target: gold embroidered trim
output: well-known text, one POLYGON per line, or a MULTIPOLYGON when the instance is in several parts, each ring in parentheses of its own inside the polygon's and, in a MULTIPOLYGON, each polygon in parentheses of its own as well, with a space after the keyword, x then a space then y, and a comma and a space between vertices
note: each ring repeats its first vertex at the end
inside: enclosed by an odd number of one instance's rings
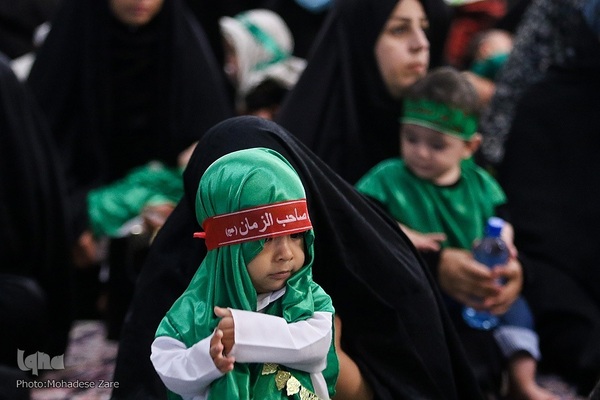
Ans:
POLYGON ((295 394, 299 392, 301 387, 300 383, 297 379, 292 376, 286 382, 287 395, 290 396, 295 394))
POLYGON ((278 366, 278 364, 270 363, 266 363, 263 365, 262 374, 263 375, 268 375, 277 372, 278 366))
POLYGON ((275 378, 275 382, 278 390, 282 390, 286 385, 290 379, 291 377, 291 373, 289 372, 279 370, 276 375, 275 378))
POLYGON ((303 387, 301 387, 300 392, 300 396, 301 400, 319 400, 318 396, 310 391, 303 387))
POLYGON ((301 385, 301 384, 290 372, 281 370, 278 364, 270 363, 264 363, 261 375, 268 375, 275 374, 275 383, 278 390, 286 389, 287 397, 299 393, 300 400, 320 400, 318 396, 301 385))

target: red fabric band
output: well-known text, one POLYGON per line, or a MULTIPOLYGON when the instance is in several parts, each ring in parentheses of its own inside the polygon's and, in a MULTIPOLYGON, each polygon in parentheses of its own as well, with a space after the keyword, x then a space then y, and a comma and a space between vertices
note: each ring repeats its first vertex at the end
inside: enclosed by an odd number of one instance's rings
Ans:
POLYGON ((209 250, 228 245, 251 241, 268 237, 280 236, 303 232, 313 228, 308 213, 306 199, 300 199, 250 208, 236 212, 214 216, 206 219, 203 224, 204 232, 195 233, 193 237, 205 237, 206 245, 209 250))

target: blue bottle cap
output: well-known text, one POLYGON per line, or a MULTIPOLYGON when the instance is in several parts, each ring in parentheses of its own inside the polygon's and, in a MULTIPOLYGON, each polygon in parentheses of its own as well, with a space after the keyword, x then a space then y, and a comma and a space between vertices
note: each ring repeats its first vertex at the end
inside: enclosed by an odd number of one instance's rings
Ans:
POLYGON ((486 233, 487 236, 498 237, 500 236, 502 229, 504 225, 504 220, 500 218, 496 217, 490 217, 487 222, 486 233))

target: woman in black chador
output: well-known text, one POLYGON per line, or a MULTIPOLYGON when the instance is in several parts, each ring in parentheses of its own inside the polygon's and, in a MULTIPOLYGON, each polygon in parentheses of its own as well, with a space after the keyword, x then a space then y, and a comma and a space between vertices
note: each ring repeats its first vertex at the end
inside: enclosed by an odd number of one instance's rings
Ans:
POLYGON ((23 350, 25 356, 41 351, 52 357, 65 354, 72 317, 71 309, 70 242, 66 225, 67 215, 65 184, 56 151, 43 117, 29 93, 12 71, 8 59, 0 53, 0 320, 3 328, 0 333, 0 397, 17 398, 15 380, 7 381, 4 376, 5 368, 17 368, 17 350, 23 350))
POLYGON ((215 123, 233 114, 221 71, 199 25, 179 0, 136 2, 121 0, 65 0, 52 23, 52 28, 32 68, 28 82, 46 116, 66 167, 71 209, 73 213, 72 228, 79 239, 87 232, 86 195, 91 188, 101 186, 124 176, 126 172, 151 160, 158 160, 169 165, 175 165, 177 156, 215 123))
POLYGON ((206 133, 199 143, 184 174, 185 195, 156 237, 139 279, 130 314, 123 331, 114 379, 120 382, 120 389, 113 391, 113 398, 130 398, 135 395, 151 398, 164 396, 165 390, 150 364, 150 348, 156 328, 169 307, 185 289, 206 254, 205 242, 193 238, 193 233, 201 230, 194 216, 195 196, 200 178, 209 165, 221 156, 237 150, 256 147, 270 148, 282 154, 299 174, 306 191, 311 218, 318 239, 315 249, 314 280, 326 289, 331 296, 337 313, 343 316, 342 346, 355 363, 377 399, 479 399, 481 395, 432 278, 408 240, 396 224, 337 175, 298 140, 274 122, 254 117, 236 117, 222 122, 206 133))
POLYGON ((398 133, 399 125, 398 119, 402 110, 402 92, 426 73, 429 66, 436 66, 442 63, 443 40, 449 25, 449 9, 443 0, 346 0, 335 1, 311 51, 306 69, 278 113, 276 120, 304 143, 347 181, 354 183, 378 162, 398 154, 399 144, 398 133))
MULTIPOLYGON (((515 237, 525 273, 524 293, 533 311, 543 356, 540 367, 552 373, 560 374, 578 387, 580 394, 588 395, 600 377, 600 272, 598 265, 600 257, 600 174, 600 116, 597 111, 600 100, 600 13, 591 7, 590 13, 579 13, 580 24, 574 26, 570 34, 576 39, 567 58, 550 66, 540 81, 528 87, 517 104, 506 144, 506 153, 499 169, 499 179, 509 199, 509 210, 514 221, 515 237)), ((598 2, 591 1, 587 5, 598 8, 598 2)))

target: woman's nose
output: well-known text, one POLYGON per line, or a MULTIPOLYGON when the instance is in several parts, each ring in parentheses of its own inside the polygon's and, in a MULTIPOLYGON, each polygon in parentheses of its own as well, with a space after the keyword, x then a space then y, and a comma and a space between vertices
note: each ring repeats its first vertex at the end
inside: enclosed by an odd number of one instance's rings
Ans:
POLYGON ((413 36, 411 43, 411 49, 414 51, 428 50, 430 45, 426 34, 424 30, 420 29, 419 29, 417 30, 416 30, 413 36))

